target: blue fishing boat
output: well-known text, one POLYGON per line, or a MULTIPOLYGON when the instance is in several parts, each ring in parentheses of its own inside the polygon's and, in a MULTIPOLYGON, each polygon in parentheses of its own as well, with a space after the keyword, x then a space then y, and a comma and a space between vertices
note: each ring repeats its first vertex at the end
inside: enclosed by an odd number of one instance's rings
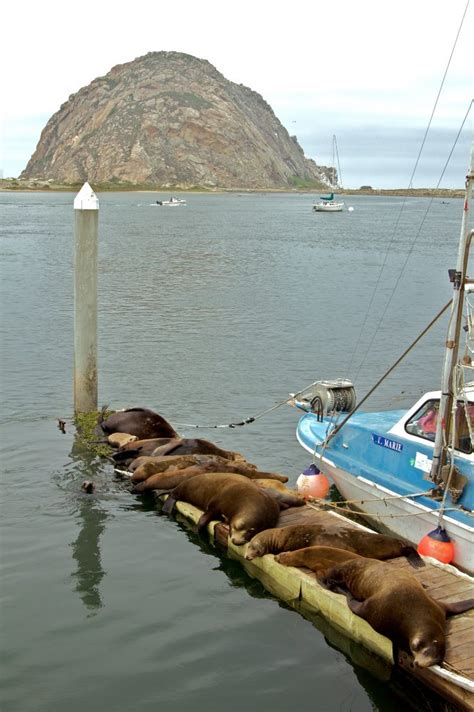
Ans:
POLYGON ((360 511, 377 528, 390 531, 417 545, 430 534, 432 541, 452 546, 449 561, 470 574, 474 571, 474 394, 472 346, 474 342, 474 282, 466 274, 469 252, 474 230, 469 228, 470 204, 474 174, 473 150, 468 173, 456 270, 449 270, 453 288, 453 298, 440 313, 451 307, 441 388, 425 394, 409 409, 379 412, 363 412, 359 409, 370 393, 357 405, 353 384, 349 380, 318 381, 292 398, 291 404, 306 411, 297 424, 297 440, 312 456, 313 464, 334 482, 347 507, 360 511), (459 346, 465 331, 467 333, 464 354, 459 346))

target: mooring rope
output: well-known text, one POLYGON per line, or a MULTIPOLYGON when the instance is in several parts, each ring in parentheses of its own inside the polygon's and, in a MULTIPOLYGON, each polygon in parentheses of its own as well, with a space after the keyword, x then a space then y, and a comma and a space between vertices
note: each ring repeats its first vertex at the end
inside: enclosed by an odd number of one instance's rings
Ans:
MULTIPOLYGON (((382 376, 372 388, 348 415, 344 418, 342 422, 333 429, 329 435, 330 440, 338 432, 345 423, 360 407, 376 389, 400 363, 448 308, 453 300, 449 300, 409 346, 395 362, 382 376)), ((292 401, 318 383, 317 381, 308 385, 296 393, 251 417, 246 418, 238 422, 234 422, 225 424, 198 424, 174 422, 174 425, 179 428, 208 429, 213 429, 234 428, 246 425, 252 423, 280 407, 292 401)))
POLYGON ((224 424, 195 424, 175 422, 173 421, 175 426, 179 428, 211 429, 226 428, 233 428, 242 426, 254 422, 270 412, 294 400, 317 383, 317 381, 309 384, 307 386, 296 393, 291 395, 285 399, 251 417, 246 418, 239 422, 224 424))
MULTIPOLYGON (((408 517, 426 516, 428 514, 436 514, 436 511, 427 511, 425 510, 421 512, 397 514, 385 514, 362 512, 358 512, 343 506, 339 506, 337 502, 331 502, 308 499, 307 505, 317 510, 332 508, 338 511, 353 515, 354 516, 366 516, 379 519, 388 519, 408 517), (313 504, 318 501, 318 505, 313 504)), ((444 510, 445 512, 454 511, 460 512, 458 507, 449 507, 444 510)), ((474 514, 469 510, 462 509, 463 512, 472 516, 474 514)), ((383 499, 378 501, 383 502, 383 499)))
POLYGON ((337 502, 334 504, 364 504, 368 502, 385 502, 386 500, 397 499, 401 500, 408 499, 408 500, 415 497, 428 496, 433 492, 433 488, 425 491, 404 495, 396 495, 398 494, 384 496, 383 498, 376 497, 372 498, 357 499, 349 500, 348 499, 337 502))

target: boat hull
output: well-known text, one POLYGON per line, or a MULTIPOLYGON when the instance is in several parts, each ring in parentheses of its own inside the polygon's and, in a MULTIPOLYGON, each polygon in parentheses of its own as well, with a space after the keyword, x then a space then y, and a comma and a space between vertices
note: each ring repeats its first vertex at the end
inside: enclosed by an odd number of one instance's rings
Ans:
MULTIPOLYGON (((342 497, 379 529, 401 536, 416 546, 423 537, 439 525, 440 501, 429 496, 429 491, 435 486, 426 477, 432 458, 432 444, 415 439, 402 438, 393 425, 402 412, 393 412, 354 416, 354 423, 345 426, 343 435, 337 435, 323 451, 322 444, 331 425, 329 420, 320 422, 313 413, 308 413, 300 419, 297 429, 297 438, 301 446, 312 455, 312 459, 321 471, 333 480, 342 497)), ((449 497, 442 524, 453 541, 455 552, 453 564, 470 573, 474 573, 474 519, 468 512, 471 508, 471 489, 469 484, 463 500, 465 509, 454 506, 449 497)), ((456 458, 456 464, 470 481, 472 476, 472 463, 466 458, 456 458)))
MULTIPOLYGON (((367 480, 363 477, 351 475, 317 457, 315 459, 322 472, 332 478, 340 494, 347 500, 357 500, 363 502, 364 510, 356 509, 362 516, 368 519, 375 528, 403 537, 416 546, 425 535, 437 527, 438 521, 438 512, 414 501, 396 498, 397 493, 367 480), (392 497, 389 511, 385 501, 386 497, 392 497), (409 532, 407 528, 407 519, 410 519, 409 532)), ((474 528, 459 524, 446 515, 442 524, 455 544, 455 555, 453 563, 461 569, 474 575, 472 543, 474 536, 474 528)))
POLYGON ((313 210, 317 212, 342 212, 344 205, 344 203, 319 203, 313 205, 313 210))

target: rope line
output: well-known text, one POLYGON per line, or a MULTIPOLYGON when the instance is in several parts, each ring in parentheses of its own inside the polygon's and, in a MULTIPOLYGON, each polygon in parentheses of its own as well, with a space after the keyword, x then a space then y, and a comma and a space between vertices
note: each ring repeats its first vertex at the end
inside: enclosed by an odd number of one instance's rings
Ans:
POLYGON ((242 426, 254 422, 270 412, 271 412, 295 399, 313 386, 316 385, 317 381, 309 384, 304 388, 289 397, 262 411, 249 418, 246 418, 239 422, 224 424, 205 424, 201 425, 197 424, 183 423, 173 421, 176 427, 202 429, 233 428, 242 426))
POLYGON ((341 500, 334 504, 364 504, 370 502, 384 502, 388 500, 396 499, 403 500, 407 499, 408 500, 415 497, 428 496, 433 492, 433 487, 428 490, 424 491, 406 495, 389 495, 382 498, 375 497, 373 498, 356 499, 350 500, 341 500))
MULTIPOLYGON (((379 519, 388 519, 424 516, 432 512, 426 511, 416 513, 390 514, 369 513, 365 512, 358 512, 343 506, 338 506, 338 503, 328 502, 320 503, 316 505, 309 499, 307 503, 308 505, 316 510, 319 510, 328 508, 332 508, 338 511, 353 515, 362 516, 366 516, 379 519)), ((445 512, 454 511, 459 512, 459 507, 449 507, 444 510, 445 512)), ((463 510, 466 514, 473 515, 473 513, 469 510, 463 510)), ((432 514, 437 514, 434 510, 432 514)))

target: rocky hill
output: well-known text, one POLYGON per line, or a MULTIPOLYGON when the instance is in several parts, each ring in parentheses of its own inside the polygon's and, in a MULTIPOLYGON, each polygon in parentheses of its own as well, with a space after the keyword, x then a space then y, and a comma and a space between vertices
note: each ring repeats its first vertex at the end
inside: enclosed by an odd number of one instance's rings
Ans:
POLYGON ((117 183, 146 184, 164 187, 262 189, 300 187, 325 188, 328 182, 328 169, 305 157, 295 137, 291 137, 261 96, 247 87, 229 81, 207 61, 178 52, 153 52, 128 63, 120 65, 71 96, 50 119, 42 132, 38 145, 21 177, 75 183, 87 180, 93 183, 117 183))

